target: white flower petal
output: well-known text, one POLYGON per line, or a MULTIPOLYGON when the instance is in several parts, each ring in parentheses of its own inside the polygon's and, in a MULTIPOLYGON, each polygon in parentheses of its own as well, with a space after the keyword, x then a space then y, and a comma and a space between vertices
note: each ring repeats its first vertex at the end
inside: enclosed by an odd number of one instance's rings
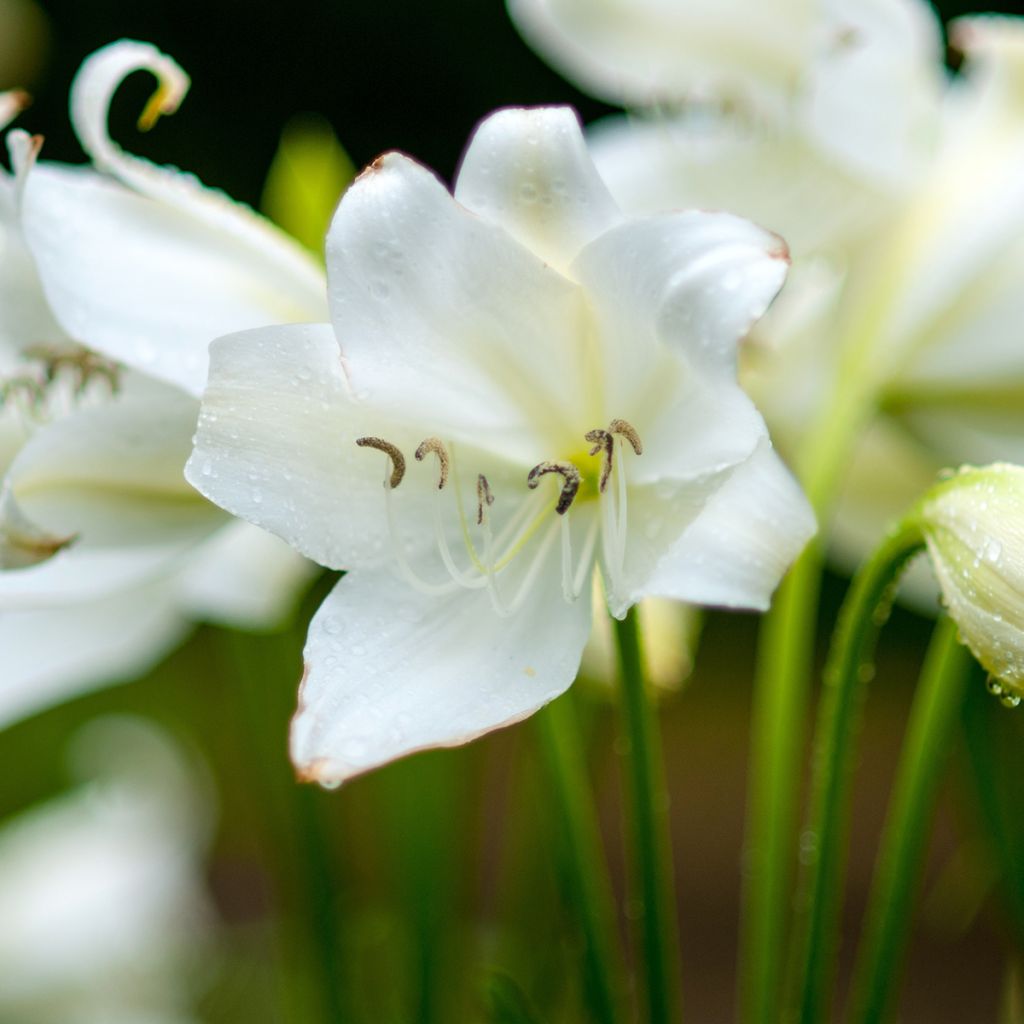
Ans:
POLYGON ((134 389, 128 381, 123 394, 96 407, 83 409, 42 427, 24 444, 5 475, 2 492, 0 533, 12 525, 16 535, 24 534, 29 523, 40 535, 68 541, 56 554, 35 566, 0 573, 0 605, 24 602, 26 606, 110 592, 117 588, 167 570, 182 553, 217 529, 225 521, 221 512, 197 498, 182 476, 196 412, 196 402, 179 393, 150 384, 134 389))
POLYGON ((504 229, 563 273, 580 249, 623 219, 588 153, 577 114, 568 107, 504 109, 491 115, 478 126, 465 153, 456 179, 455 198, 469 209, 504 229))
POLYGON ((913 187, 934 145, 944 81, 942 26, 930 4, 911 0, 833 0, 825 5, 833 42, 816 50, 808 75, 800 118, 809 136, 840 165, 870 180, 900 188, 913 187))
POLYGON ((197 549, 179 580, 179 604, 192 617, 248 629, 271 629, 279 626, 294 610, 299 598, 320 570, 278 538, 244 522, 234 521, 225 525, 197 549))
POLYGON ((513 618, 499 618, 482 591, 459 591, 446 599, 424 597, 384 573, 355 573, 342 579, 313 619, 305 653, 306 671, 291 737, 292 758, 301 777, 332 784, 414 751, 462 744, 484 733, 522 719, 562 693, 574 680, 590 627, 589 588, 573 606, 562 600, 557 559, 552 559, 525 606, 513 618))
POLYGON ((813 6, 799 0, 766 0, 754 6, 745 0, 716 0, 681 3, 673 0, 507 0, 510 13, 526 39, 585 90, 612 101, 647 105, 694 94, 741 94, 771 108, 781 105, 803 60, 815 24, 813 6))
MULTIPOLYGON (((383 455, 356 446, 355 439, 369 434, 366 411, 352 398, 343 374, 341 357, 330 325, 275 326, 218 339, 212 347, 211 372, 186 477, 195 488, 233 514, 276 534, 319 564, 339 569, 389 561, 393 554, 385 545, 383 455)), ((429 521, 432 488, 398 487, 392 494, 403 521, 429 521)), ((403 434, 392 441, 404 445, 408 458, 421 438, 415 438, 410 449, 403 434)))
POLYGON ((813 513, 799 486, 766 441, 748 461, 737 467, 723 484, 705 502, 699 513, 666 552, 646 579, 633 578, 632 601, 644 596, 670 597, 698 604, 765 610, 782 575, 816 531, 813 513))
POLYGON ((779 237, 731 214, 692 211, 633 221, 613 229, 585 248, 573 263, 573 273, 586 290, 600 328, 607 380, 620 390, 660 366, 654 359, 659 343, 679 352, 693 368, 722 379, 735 380, 737 346, 782 287, 789 263, 787 246, 779 237))
POLYGON ((824 158, 799 133, 737 125, 732 118, 704 113, 672 120, 612 116, 599 121, 588 129, 588 143, 597 168, 619 205, 631 215, 650 215, 672 209, 726 210, 754 221, 784 238, 796 257, 835 248, 865 236, 891 212, 893 198, 844 172, 839 166, 824 158))
POLYGON ((174 584, 164 580, 149 585, 121 589, 108 596, 93 598, 71 605, 31 611, 0 611, 0 648, 3 652, 2 684, 0 688, 0 728, 102 686, 138 677, 165 656, 183 637, 189 626, 179 611, 174 584))
MULTIPOLYGON (((39 163, 26 178, 22 208, 22 225, 48 300, 57 319, 70 336, 115 359, 199 395, 206 379, 208 342, 218 335, 266 323, 323 318, 325 311, 323 280, 311 262, 301 267, 285 253, 287 247, 268 232, 258 248, 246 235, 146 198, 89 171, 39 163)), ((189 185, 195 206, 202 207, 206 194, 197 186, 189 185)))
POLYGON ((558 432, 575 437, 582 397, 578 371, 584 312, 579 290, 496 226, 462 208, 430 172, 400 154, 386 154, 365 171, 343 197, 328 234, 327 257, 332 318, 353 391, 400 420, 418 423, 426 433, 465 439, 530 464, 550 454, 541 441, 558 432))

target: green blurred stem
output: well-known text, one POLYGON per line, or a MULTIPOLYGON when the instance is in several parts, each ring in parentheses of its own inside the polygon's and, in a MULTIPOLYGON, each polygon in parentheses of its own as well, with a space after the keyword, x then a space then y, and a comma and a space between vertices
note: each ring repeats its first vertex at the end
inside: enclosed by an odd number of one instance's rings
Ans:
MULTIPOLYGON (((763 622, 758 651, 753 706, 739 953, 740 1019, 747 1024, 776 1024, 779 1018, 787 929, 790 916, 800 794, 803 780, 802 761, 810 701, 810 685, 823 561, 821 537, 810 543, 782 583, 763 622)), ((823 531, 855 438, 875 407, 870 372, 861 359, 852 361, 837 377, 836 388, 804 435, 810 440, 800 454, 797 471, 823 531)))
POLYGON ((785 935, 790 915, 795 843, 815 621, 822 560, 817 545, 811 545, 800 558, 777 593, 771 611, 762 628, 754 693, 751 758, 748 792, 745 865, 740 943, 741 1019, 756 1024, 773 1024, 778 1020, 785 935))
POLYGON ((889 535, 857 573, 841 609, 827 664, 819 719, 815 733, 809 823, 802 845, 808 856, 806 915, 801 915, 795 940, 798 985, 795 990, 800 1024, 815 1024, 827 1018, 837 945, 842 896, 851 770, 864 687, 871 673, 870 663, 880 626, 887 615, 896 583, 908 560, 923 547, 923 536, 913 513, 889 535))
POLYGON ((547 707, 537 718, 537 730, 545 762, 566 861, 565 877, 571 889, 571 899, 585 943, 585 994, 594 1019, 602 1024, 616 1024, 623 1019, 620 1002, 625 989, 623 957, 616 925, 615 903, 603 850, 596 810, 586 773, 585 754, 572 694, 567 694, 547 707))
POLYGON ((915 896, 938 787, 959 717, 972 660, 968 651, 958 640, 956 628, 945 616, 937 624, 914 699, 880 847, 853 983, 851 1024, 878 1024, 886 1018, 909 932, 911 905, 915 896))
POLYGON ((337 915, 331 853, 318 793, 311 786, 296 784, 287 757, 286 728, 294 690, 291 681, 301 663, 300 647, 289 632, 268 637, 225 629, 219 630, 231 665, 239 719, 252 772, 253 783, 261 795, 261 814, 269 864, 275 874, 275 888, 284 893, 286 957, 283 966, 290 988, 292 975, 300 975, 303 964, 308 967, 314 993, 292 992, 293 1015, 320 1020, 329 1024, 346 1019, 346 1008, 339 970, 343 961, 337 915))
POLYGON ((641 950, 646 1011, 640 1018, 649 1024, 676 1024, 681 1020, 682 1002, 679 972, 679 948, 668 811, 669 805, 664 776, 658 724, 644 679, 636 611, 634 607, 623 620, 615 622, 619 664, 622 680, 622 707, 628 750, 626 758, 627 788, 631 801, 632 849, 640 903, 641 950))

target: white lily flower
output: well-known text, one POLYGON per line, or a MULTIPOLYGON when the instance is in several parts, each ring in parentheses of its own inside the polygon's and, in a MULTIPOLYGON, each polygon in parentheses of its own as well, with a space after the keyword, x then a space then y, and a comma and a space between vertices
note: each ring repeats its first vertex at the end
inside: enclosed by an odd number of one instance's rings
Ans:
POLYGON ((705 101, 767 125, 769 139, 778 131, 799 136, 836 165, 877 181, 907 180, 920 161, 920 148, 930 135, 934 101, 940 80, 941 28, 928 3, 913 0, 649 0, 508 0, 509 11, 528 42, 585 90, 631 108, 657 110, 705 101))
POLYGON ((140 721, 114 719, 92 722, 75 740, 77 759, 96 760, 98 754, 114 762, 66 794, 19 814, 0 828, 0 950, 0 1015, 3 1019, 56 1024, 138 1024, 187 1024, 211 953, 213 913, 202 882, 202 856, 205 840, 195 823, 207 814, 182 755, 162 733, 140 721))
POLYGON ((807 503, 772 449, 762 420, 735 382, 735 346, 780 289, 788 261, 780 239, 735 216, 694 212, 630 221, 617 208, 592 166, 578 122, 569 109, 502 110, 481 123, 463 159, 453 197, 431 173, 402 154, 385 154, 363 173, 342 199, 328 235, 327 258, 332 324, 268 328, 215 341, 189 480, 229 511, 278 534, 322 565, 349 570, 310 624, 304 680, 292 733, 292 755, 301 775, 329 785, 417 749, 458 744, 532 713, 571 685, 590 629, 591 577, 600 565, 611 611, 619 616, 645 595, 745 608, 765 608, 780 576, 814 530, 807 503))
POLYGON ((85 686, 143 671, 168 649, 196 616, 261 628, 281 616, 313 569, 278 540, 228 518, 204 500, 183 480, 211 338, 218 333, 276 319, 319 319, 325 312, 323 273, 299 247, 250 211, 176 170, 152 166, 115 148, 106 135, 107 108, 118 83, 134 69, 152 70, 160 84, 148 111, 170 112, 183 97, 188 78, 170 59, 145 44, 120 42, 87 59, 72 88, 73 121, 98 170, 37 162, 40 140, 15 131, 9 137, 15 175, 0 174, 0 432, 0 632, 5 636, 4 694, 0 699, 0 722, 85 686), (64 629, 62 649, 38 655, 39 637, 55 626, 64 629), (84 618, 73 625, 77 604, 84 618))

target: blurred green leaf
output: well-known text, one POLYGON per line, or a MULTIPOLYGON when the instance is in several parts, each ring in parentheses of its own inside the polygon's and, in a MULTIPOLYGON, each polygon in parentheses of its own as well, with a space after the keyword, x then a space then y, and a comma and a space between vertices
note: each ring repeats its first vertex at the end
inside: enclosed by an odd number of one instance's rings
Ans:
POLYGON ((486 980, 486 998, 488 1013, 487 1019, 493 1024, 542 1024, 542 1019, 532 1007, 527 997, 514 979, 503 973, 494 973, 486 980))
POLYGON ((268 173, 261 201, 261 210, 304 245, 322 257, 326 230, 341 194, 355 176, 355 167, 328 122, 318 115, 303 114, 292 117, 284 128, 279 146, 268 173))

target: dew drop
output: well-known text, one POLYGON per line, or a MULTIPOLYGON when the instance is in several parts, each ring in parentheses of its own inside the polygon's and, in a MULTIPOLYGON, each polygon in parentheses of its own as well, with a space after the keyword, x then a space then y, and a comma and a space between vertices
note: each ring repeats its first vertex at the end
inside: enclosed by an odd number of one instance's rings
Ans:
POLYGON ((1021 703, 1022 698, 1018 695, 1004 692, 999 699, 1003 706, 1009 708, 1017 708, 1021 703))
POLYGON ((986 681, 986 687, 989 693, 997 697, 1002 697, 1004 693, 1003 687, 1000 681, 994 676, 989 676, 986 681))

